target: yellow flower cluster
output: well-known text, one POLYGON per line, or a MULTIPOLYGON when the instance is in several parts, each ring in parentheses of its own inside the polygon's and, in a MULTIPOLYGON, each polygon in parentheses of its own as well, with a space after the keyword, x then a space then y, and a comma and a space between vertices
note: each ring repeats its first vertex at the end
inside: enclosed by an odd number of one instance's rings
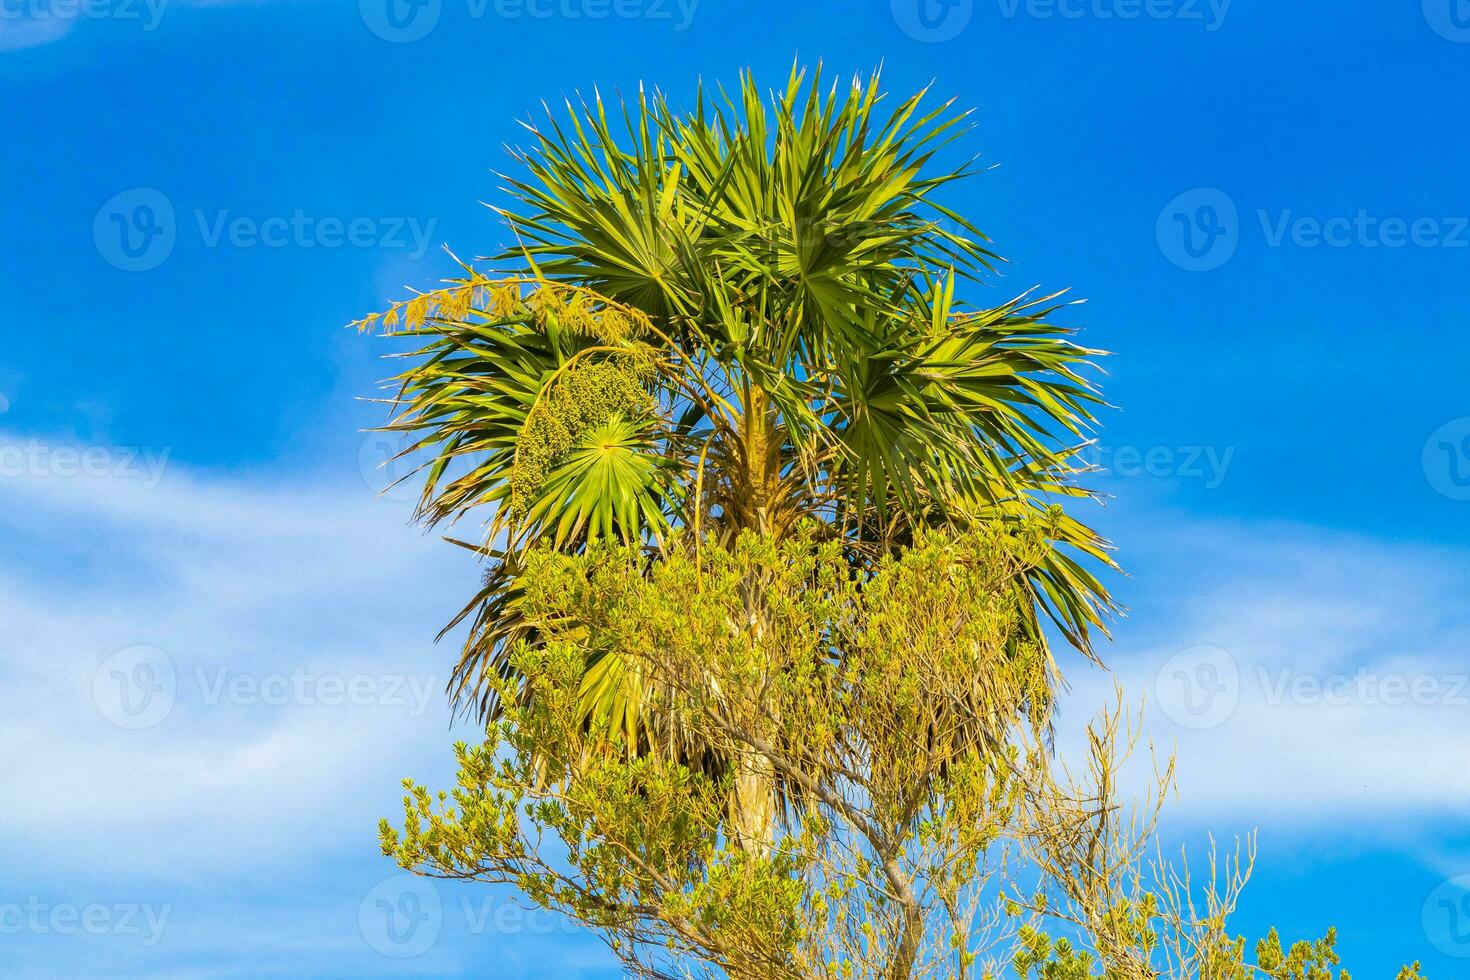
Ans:
POLYGON ((457 324, 476 311, 496 320, 526 319, 543 328, 553 327, 611 344, 646 335, 652 327, 649 318, 642 311, 612 303, 583 288, 563 283, 519 277, 496 281, 477 275, 452 282, 450 286, 415 296, 352 324, 363 331, 379 323, 390 333, 401 324, 410 331, 433 319, 457 324))

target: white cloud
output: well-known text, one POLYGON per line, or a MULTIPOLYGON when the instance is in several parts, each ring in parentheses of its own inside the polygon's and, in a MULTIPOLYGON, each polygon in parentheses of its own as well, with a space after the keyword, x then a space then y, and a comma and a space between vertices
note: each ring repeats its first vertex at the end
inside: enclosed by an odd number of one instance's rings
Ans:
POLYGON ((60 39, 69 34, 76 22, 74 18, 51 16, 35 18, 29 17, 7 16, 0 18, 0 51, 14 51, 44 45, 60 39))
POLYGON ((46 870, 175 871, 182 876, 268 860, 285 864, 298 854, 371 853, 376 817, 392 815, 402 776, 437 777, 445 773, 452 739, 443 691, 454 648, 433 645, 432 636, 474 587, 476 569, 468 554, 406 526, 406 507, 377 499, 361 484, 334 489, 247 485, 188 475, 175 466, 154 490, 123 477, 11 477, 0 481, 0 535, 17 543, 17 561, 0 568, 0 754, 6 761, 7 794, 28 804, 0 812, 6 847, 46 870), (106 658, 140 644, 160 651, 159 668, 174 677, 174 698, 150 727, 132 731, 109 721, 110 679, 96 675, 106 658), (42 528, 44 548, 25 540, 42 528))
POLYGON ((1076 668, 1063 732, 1072 732, 1119 680, 1133 700, 1147 698, 1146 728, 1164 752, 1177 747, 1181 804, 1170 811, 1194 825, 1220 831, 1259 826, 1292 833, 1329 828, 1350 834, 1391 825, 1398 834, 1428 838, 1440 822, 1470 812, 1470 770, 1447 761, 1470 757, 1470 621, 1463 601, 1470 579, 1468 556, 1451 551, 1298 526, 1155 519, 1122 551, 1139 573, 1121 589, 1132 608, 1106 658, 1115 675, 1076 668))
MULTIPOLYGON (((393 871, 374 851, 374 820, 395 814, 403 775, 440 787, 452 780, 451 733, 441 686, 455 649, 429 642, 472 587, 477 569, 467 554, 406 526, 408 504, 377 499, 362 481, 339 486, 207 476, 170 461, 157 486, 123 473, 66 477, 24 474, 0 478, 0 535, 11 558, 0 570, 0 752, 11 806, 0 808, 0 862, 10 883, 106 880, 126 889, 145 882, 176 908, 167 939, 169 956, 244 957, 238 937, 258 930, 264 945, 301 944, 301 965, 350 958, 358 975, 396 968, 359 942, 356 914, 365 889, 393 871), (135 731, 119 727, 94 702, 97 668, 113 654, 141 645, 161 650, 174 670, 176 700, 158 723, 135 731), (365 703, 323 703, 322 678, 365 682, 365 703), (221 874, 255 898, 214 894, 221 874)), ((1336 849, 1377 827, 1376 846, 1398 846, 1432 868, 1460 866, 1460 855, 1436 847, 1433 831, 1466 813, 1470 773, 1446 762, 1470 756, 1469 691, 1449 689, 1469 669, 1465 555, 1302 527, 1218 524, 1156 514, 1136 532, 1115 531, 1134 576, 1119 589, 1132 610, 1107 657, 1114 674, 1068 664, 1072 685, 1059 726, 1063 744, 1120 679, 1133 696, 1148 694, 1148 729, 1166 747, 1177 739, 1182 803, 1169 812, 1166 830, 1224 834, 1258 825, 1299 854, 1318 836, 1336 849), (1184 725, 1159 702, 1158 671, 1179 653, 1201 647, 1225 650, 1238 670, 1232 705, 1212 728, 1184 725), (1354 677, 1361 668, 1377 678, 1436 679, 1442 686, 1424 704, 1353 693, 1337 704, 1291 684, 1354 677)), ((460 927, 419 965, 444 974, 481 941, 460 927)), ((502 957, 534 957, 566 937, 499 938, 502 957)), ((187 964, 147 960, 137 973, 190 975, 187 964)), ((60 963, 45 937, 32 937, 37 963, 60 963)), ((86 901, 112 893, 76 884, 86 901)), ((589 965, 605 957, 588 945, 589 965)))
MULTIPOLYGON (((304 487, 202 477, 171 464, 156 488, 126 476, 14 477, 0 481, 0 530, 16 534, 26 563, 0 569, 0 748, 16 791, 36 802, 0 818, 13 841, 48 862, 155 868, 160 855, 189 868, 230 866, 243 854, 361 848, 383 801, 396 799, 398 777, 446 772, 449 718, 441 692, 454 649, 429 642, 472 585, 475 567, 464 553, 406 526, 407 505, 375 498, 365 485, 304 487), (175 671, 177 699, 163 722, 136 732, 113 725, 93 704, 93 681, 105 657, 140 644, 163 650, 175 671), (343 686, 335 701, 318 690, 323 680, 343 686), (234 829, 225 847, 214 830, 223 820, 234 829), (45 526, 45 551, 24 543, 45 526)), ((1470 772, 1442 761, 1470 756, 1470 626, 1462 609, 1470 564, 1453 552, 1314 529, 1153 519, 1138 540, 1121 542, 1137 573, 1120 591, 1132 609, 1107 657, 1113 674, 1072 663, 1061 728, 1063 738, 1105 700, 1115 680, 1148 702, 1148 729, 1165 748, 1177 742, 1183 814, 1202 821, 1327 825, 1417 814, 1430 821, 1466 812, 1470 772), (1227 684, 1226 705, 1199 716, 1180 700, 1190 679, 1227 684), (1224 651, 1234 673, 1199 677, 1199 655, 1178 655, 1199 648, 1224 651)))
POLYGON ((147 33, 157 30, 163 23, 169 10, 183 8, 210 8, 269 3, 273 0, 84 0, 10 0, 0 7, 0 51, 33 48, 56 42, 70 36, 79 24, 85 21, 114 23, 122 27, 147 33))

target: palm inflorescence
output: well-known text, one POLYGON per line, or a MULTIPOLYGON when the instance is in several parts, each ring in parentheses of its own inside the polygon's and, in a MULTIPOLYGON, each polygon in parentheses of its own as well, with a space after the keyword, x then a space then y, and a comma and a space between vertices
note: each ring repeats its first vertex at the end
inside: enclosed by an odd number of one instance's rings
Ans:
MULTIPOLYGON (((515 154, 524 171, 508 184, 514 205, 502 211, 516 244, 444 284, 360 322, 425 340, 399 381, 393 429, 411 433, 408 453, 424 460, 420 516, 430 524, 455 521, 474 510, 489 516, 479 548, 489 560, 485 583, 460 617, 470 625, 452 687, 458 703, 488 718, 497 710, 486 679, 507 669, 511 645, 535 639, 517 613, 519 572, 531 548, 578 552, 597 539, 618 538, 655 555, 672 540, 730 540, 747 531, 780 539, 813 525, 842 541, 856 568, 906 546, 921 529, 1041 523, 1056 547, 1017 584, 1030 595, 1029 641, 1044 648, 1048 622, 1085 654, 1112 603, 1091 569, 1108 563, 1105 542, 1058 505, 1078 496, 1076 455, 1101 401, 1086 375, 1092 355, 1049 319, 1061 301, 1028 295, 990 308, 968 307, 956 294, 988 277, 998 260, 980 233, 935 198, 971 168, 936 169, 935 158, 966 127, 949 103, 926 109, 924 92, 891 106, 876 78, 833 86, 794 70, 785 88, 765 97, 747 74, 734 94, 702 92, 687 112, 655 94, 610 107, 599 97, 530 128, 531 147, 515 154)), ((634 751, 650 751, 649 706, 638 673, 608 657, 589 661, 581 692, 585 724, 634 751)))

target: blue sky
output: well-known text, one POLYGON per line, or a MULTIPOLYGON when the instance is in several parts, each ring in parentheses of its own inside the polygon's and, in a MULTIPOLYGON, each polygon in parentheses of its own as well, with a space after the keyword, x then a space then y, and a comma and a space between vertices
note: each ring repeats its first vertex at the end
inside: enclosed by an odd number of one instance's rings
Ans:
POLYGON ((1096 452, 1112 502, 1097 514, 1131 575, 1115 585, 1130 612, 1107 655, 1113 674, 1074 664, 1062 740, 1119 684, 1149 699, 1148 730, 1180 754, 1181 798, 1167 813, 1170 844, 1259 829, 1259 864, 1237 923, 1254 937, 1272 922, 1297 939, 1338 924, 1347 967, 1367 978, 1420 958, 1434 980, 1470 975, 1470 686, 1470 408, 1463 377, 1470 358, 1469 3, 1297 0, 857 0, 847 4, 655 0, 224 0, 0 0, 0 116, 7 190, 0 203, 0 717, 0 976, 614 976, 598 942, 487 889, 406 887, 375 851, 375 819, 395 812, 399 779, 449 780, 450 718, 439 694, 452 652, 431 638, 475 580, 457 550, 409 528, 403 495, 378 496, 381 407, 357 401, 385 374, 384 346, 341 325, 449 272, 440 245, 482 255, 503 241, 489 210, 521 118, 575 90, 634 91, 640 80, 680 98, 747 65, 775 85, 796 57, 844 74, 879 65, 896 94, 928 84, 978 111, 962 149, 993 165, 950 195, 1012 262, 970 301, 1002 300, 1038 282, 1090 300, 1070 314, 1108 358, 1110 412, 1096 452), (426 915, 419 931, 387 934, 382 909, 426 915))

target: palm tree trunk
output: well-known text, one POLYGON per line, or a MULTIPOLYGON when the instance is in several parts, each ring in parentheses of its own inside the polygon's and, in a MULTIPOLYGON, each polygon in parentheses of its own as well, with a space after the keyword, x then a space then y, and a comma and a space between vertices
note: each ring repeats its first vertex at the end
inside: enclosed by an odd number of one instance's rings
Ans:
POLYGON ((775 790, 773 769, 768 759, 752 749, 745 749, 737 760, 734 791, 730 804, 730 825, 737 842, 750 855, 768 856, 774 845, 775 790))

